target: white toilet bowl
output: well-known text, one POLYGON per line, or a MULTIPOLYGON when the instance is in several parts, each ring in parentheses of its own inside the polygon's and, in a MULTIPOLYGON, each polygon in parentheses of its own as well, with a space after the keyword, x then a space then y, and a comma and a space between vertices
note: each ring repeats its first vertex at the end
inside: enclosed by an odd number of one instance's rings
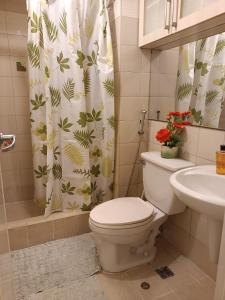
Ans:
POLYGON ((90 213, 89 224, 91 229, 95 235, 100 263, 104 270, 110 272, 119 272, 141 264, 149 262, 153 260, 156 252, 154 245, 155 243, 155 238, 158 234, 160 225, 165 222, 167 216, 149 202, 146 202, 139 198, 126 197, 128 198, 118 198, 104 203, 97 207, 90 213))
POLYGON ((159 152, 148 152, 140 154, 143 160, 143 181, 146 201, 139 198, 131 197, 119 198, 108 201, 99 205, 91 211, 89 221, 90 227, 96 238, 98 252, 101 265, 105 271, 114 272, 118 272, 152 261, 156 253, 155 240, 159 232, 159 228, 166 220, 168 215, 172 215, 180 213, 185 210, 185 205, 177 199, 170 185, 169 179, 172 173, 183 168, 193 166, 193 163, 180 159, 168 159, 162 158, 159 152))

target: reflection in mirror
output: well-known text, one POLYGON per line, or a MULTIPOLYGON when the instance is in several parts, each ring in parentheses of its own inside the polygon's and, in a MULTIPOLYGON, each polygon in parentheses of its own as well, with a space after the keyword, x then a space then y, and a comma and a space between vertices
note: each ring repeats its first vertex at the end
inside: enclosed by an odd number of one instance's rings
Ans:
POLYGON ((192 113, 193 124, 196 125, 214 128, 220 128, 225 129, 225 110, 224 106, 225 86, 225 32, 217 35, 209 37, 169 50, 164 51, 156 50, 152 50, 151 65, 150 100, 149 115, 149 119, 165 120, 166 116, 169 111, 186 111, 190 110, 192 113))

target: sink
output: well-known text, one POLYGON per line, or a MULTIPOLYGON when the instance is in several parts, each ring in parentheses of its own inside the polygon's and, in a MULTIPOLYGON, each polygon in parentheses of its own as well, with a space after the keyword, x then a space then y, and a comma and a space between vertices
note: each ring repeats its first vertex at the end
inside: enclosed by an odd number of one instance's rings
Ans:
POLYGON ((218 259, 222 230, 223 220, 225 205, 225 176, 216 174, 216 169, 215 165, 202 165, 180 170, 171 175, 170 182, 177 197, 187 206, 198 212, 207 216, 208 218, 209 251, 210 257, 213 262, 217 263, 218 259))
POLYGON ((213 165, 204 165, 181 170, 175 173, 171 176, 170 181, 177 196, 180 200, 188 206, 197 211, 208 216, 222 221, 223 219, 225 204, 225 176, 219 175, 216 174, 216 167, 213 165))

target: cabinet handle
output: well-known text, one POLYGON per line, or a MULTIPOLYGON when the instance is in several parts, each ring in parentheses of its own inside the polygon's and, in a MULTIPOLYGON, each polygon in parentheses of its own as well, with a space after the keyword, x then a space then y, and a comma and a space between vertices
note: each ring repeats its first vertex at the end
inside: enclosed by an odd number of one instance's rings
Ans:
POLYGON ((171 4, 171 0, 166 0, 165 7, 165 27, 163 28, 168 29, 170 28, 170 12, 171 4))
POLYGON ((172 10, 172 26, 176 28, 177 26, 178 10, 178 0, 171 0, 173 1, 172 10))

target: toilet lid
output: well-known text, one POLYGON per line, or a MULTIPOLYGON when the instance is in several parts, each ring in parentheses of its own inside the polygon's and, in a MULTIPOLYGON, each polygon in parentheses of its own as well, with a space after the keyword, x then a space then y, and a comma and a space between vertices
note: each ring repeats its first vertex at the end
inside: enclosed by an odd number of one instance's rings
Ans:
POLYGON ((153 206, 139 198, 133 197, 126 197, 124 198, 119 198, 108 201, 101 204, 94 208, 90 213, 90 218, 95 222, 100 224, 109 225, 123 225, 136 223, 144 221, 149 218, 153 215, 154 211, 153 206))

